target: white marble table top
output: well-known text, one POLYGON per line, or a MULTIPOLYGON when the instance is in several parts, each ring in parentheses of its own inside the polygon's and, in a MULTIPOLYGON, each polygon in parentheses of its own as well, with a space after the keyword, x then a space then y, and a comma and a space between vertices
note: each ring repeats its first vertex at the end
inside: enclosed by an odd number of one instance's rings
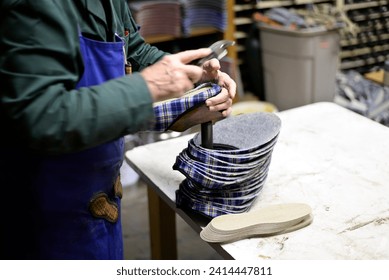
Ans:
MULTIPOLYGON (((273 204, 295 202, 307 203, 313 208, 314 223, 297 231, 266 238, 251 238, 221 245, 222 249, 235 259, 294 259, 298 260, 319 259, 389 259, 389 128, 386 127, 332 103, 317 103, 277 113, 282 121, 280 136, 274 150, 267 181, 252 208, 253 210, 273 204)), ((188 140, 194 135, 182 137, 138 147, 126 153, 126 159, 172 208, 175 208, 175 191, 185 176, 172 169, 176 157, 187 145, 188 140)))

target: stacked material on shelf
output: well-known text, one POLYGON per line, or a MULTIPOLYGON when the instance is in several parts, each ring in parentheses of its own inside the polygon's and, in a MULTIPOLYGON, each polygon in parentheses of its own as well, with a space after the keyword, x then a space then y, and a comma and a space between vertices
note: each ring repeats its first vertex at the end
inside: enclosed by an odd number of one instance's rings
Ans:
POLYGON ((184 19, 183 20, 183 30, 184 34, 189 35, 194 28, 211 27, 217 29, 215 30, 224 31, 227 25, 226 4, 225 0, 183 0, 184 19))
POLYGON ((336 94, 334 100, 334 102, 357 113, 367 117, 384 125, 389 127, 389 87, 384 86, 367 79, 356 71, 351 70, 346 72, 338 72, 336 78, 336 94))
POLYGON ((246 212, 251 206, 265 183, 269 168, 273 149, 277 141, 281 125, 279 117, 273 113, 258 112, 229 117, 216 123, 213 128, 213 149, 201 147, 201 135, 197 134, 188 142, 188 146, 177 156, 173 169, 181 172, 186 178, 180 185, 176 193, 176 203, 178 207, 188 208, 208 217, 214 217, 225 214, 240 213, 246 212))
POLYGON ((263 14, 259 12, 254 13, 253 17, 255 21, 261 24, 280 28, 288 30, 297 30, 301 31, 308 30, 337 30, 342 28, 345 31, 354 32, 357 27, 351 24, 347 18, 336 9, 329 5, 317 6, 313 5, 308 9, 298 9, 278 7, 269 9, 263 14))
POLYGON ((181 29, 182 24, 182 20, 181 5, 180 1, 174 0, 163 0, 161 1, 142 1, 130 2, 130 8, 133 14, 136 21, 140 28, 139 30, 140 34, 144 37, 155 35, 166 35, 171 36, 178 37, 182 35, 181 29))

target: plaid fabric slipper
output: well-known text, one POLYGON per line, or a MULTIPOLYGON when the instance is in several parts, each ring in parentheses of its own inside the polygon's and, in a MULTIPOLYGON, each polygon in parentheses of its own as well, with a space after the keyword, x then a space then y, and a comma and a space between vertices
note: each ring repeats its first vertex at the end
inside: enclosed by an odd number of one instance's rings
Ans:
POLYGON ((161 132, 169 130, 182 132, 196 125, 210 121, 216 121, 223 118, 221 112, 211 112, 205 104, 206 100, 220 93, 222 88, 219 85, 211 83, 205 83, 188 92, 183 96, 179 98, 170 99, 162 102, 154 103, 155 122, 151 130, 161 132))

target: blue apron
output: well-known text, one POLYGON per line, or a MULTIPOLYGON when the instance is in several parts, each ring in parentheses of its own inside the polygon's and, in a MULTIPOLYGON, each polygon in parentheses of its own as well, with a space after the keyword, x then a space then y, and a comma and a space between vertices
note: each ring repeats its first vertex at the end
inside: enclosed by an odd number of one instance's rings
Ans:
MULTIPOLYGON (((120 217, 120 184, 118 178, 124 154, 124 139, 120 139, 80 152, 58 156, 49 156, 25 155, 18 157, 6 151, 2 151, 3 155, 10 159, 6 163, 0 160, 0 167, 15 169, 16 164, 23 164, 23 169, 20 173, 20 179, 12 175, 5 175, 0 181, 6 182, 5 187, 10 188, 15 187, 14 196, 9 199, 15 202, 14 215, 6 221, 10 230, 6 232, 6 239, 2 244, 8 252, 8 258, 39 259, 123 259, 123 250, 122 231, 120 217)), ((123 47, 124 43, 120 38, 115 42, 101 42, 85 38, 80 35, 80 44, 85 67, 83 76, 77 87, 97 85, 111 79, 124 75, 124 60, 123 47)))

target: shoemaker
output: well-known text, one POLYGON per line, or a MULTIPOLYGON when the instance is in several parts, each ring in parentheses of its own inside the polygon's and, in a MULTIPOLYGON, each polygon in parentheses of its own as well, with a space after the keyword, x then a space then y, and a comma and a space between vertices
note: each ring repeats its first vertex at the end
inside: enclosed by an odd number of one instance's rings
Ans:
POLYGON ((228 75, 221 72, 218 60, 214 59, 205 62, 202 67, 191 65, 191 61, 207 56, 212 51, 207 48, 169 54, 147 44, 140 35, 125 0, 76 0, 50 1, 5 0, 0 3, 0 69, 1 91, 0 123, 2 132, 0 154, 0 174, 2 227, 0 254, 2 259, 123 259, 123 247, 120 208, 121 187, 119 173, 124 153, 123 136, 145 129, 154 118, 153 103, 182 95, 197 83, 216 79, 222 88, 221 93, 205 102, 211 111, 221 111, 225 117, 230 113, 236 85, 228 75), (125 70, 131 67, 132 75, 126 75, 125 70))

